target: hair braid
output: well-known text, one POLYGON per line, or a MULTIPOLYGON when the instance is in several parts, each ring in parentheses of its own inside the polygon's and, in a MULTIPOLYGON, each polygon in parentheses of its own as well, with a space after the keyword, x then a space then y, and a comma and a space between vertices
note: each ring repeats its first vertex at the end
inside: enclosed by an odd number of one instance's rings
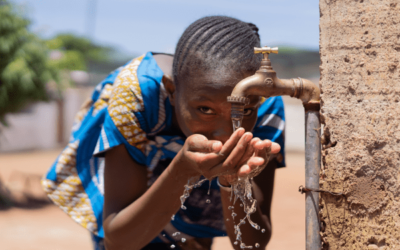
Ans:
POLYGON ((194 30, 193 33, 192 37, 189 38, 187 46, 183 46, 185 47, 185 52, 184 50, 183 56, 181 61, 179 70, 181 70, 182 66, 183 66, 188 55, 192 50, 192 47, 196 42, 201 44, 204 41, 202 40, 198 40, 202 35, 210 29, 214 27, 220 23, 224 22, 224 20, 215 20, 214 22, 210 22, 203 26, 197 30, 194 30))
POLYGON ((254 55, 253 48, 260 45, 260 39, 257 26, 251 23, 246 23, 234 18, 223 16, 208 16, 200 19, 191 24, 184 32, 179 41, 176 48, 173 65, 173 75, 175 83, 178 85, 180 76, 184 77, 189 72, 192 67, 202 67, 205 69, 217 69, 221 67, 225 67, 231 70, 241 71, 245 70, 256 71, 262 58, 258 55, 254 55))
POLYGON ((247 23, 249 26, 251 28, 258 38, 259 40, 260 38, 258 32, 259 30, 257 26, 252 23, 247 23))

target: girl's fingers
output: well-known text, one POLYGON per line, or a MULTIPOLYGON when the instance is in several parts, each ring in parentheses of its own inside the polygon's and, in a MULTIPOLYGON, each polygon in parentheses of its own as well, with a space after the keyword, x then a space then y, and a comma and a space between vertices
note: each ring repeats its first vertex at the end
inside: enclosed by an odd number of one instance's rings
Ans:
POLYGON ((271 147, 272 143, 271 141, 266 139, 267 140, 261 140, 255 144, 255 148, 258 150, 261 150, 268 147, 271 147))
POLYGON ((271 153, 274 154, 278 154, 280 152, 281 148, 281 146, 277 143, 272 143, 271 148, 271 153))
POLYGON ((248 175, 252 172, 251 171, 258 167, 262 166, 265 162, 265 160, 261 157, 254 157, 250 158, 247 164, 240 167, 240 168, 237 173, 238 176, 240 177, 248 175))
POLYGON ((250 158, 248 162, 247 163, 248 166, 252 169, 259 166, 263 165, 265 163, 265 159, 263 157, 253 156, 255 157, 250 158))
POLYGON ((237 173, 237 176, 240 177, 245 176, 249 174, 250 174, 251 170, 252 170, 249 165, 245 164, 247 165, 243 165, 239 170, 237 173))
POLYGON ((239 141, 235 147, 226 159, 222 165, 222 168, 227 169, 225 170, 233 169, 241 165, 238 165, 242 157, 245 153, 249 147, 249 144, 253 136, 252 133, 247 132, 241 137, 239 141))
POLYGON ((207 169, 211 169, 212 167, 217 165, 221 165, 221 157, 217 154, 213 153, 193 152, 188 151, 186 154, 189 159, 194 162, 199 166, 203 166, 203 171, 207 171, 207 169))
POLYGON ((219 153, 222 148, 222 142, 214 140, 208 140, 205 136, 198 134, 197 134, 190 136, 187 140, 188 147, 188 151, 194 152, 211 153, 219 153))
POLYGON ((222 148, 219 153, 220 155, 224 156, 228 156, 232 150, 233 150, 244 133, 246 131, 242 128, 240 128, 234 132, 231 136, 224 144, 222 148))
POLYGON ((248 161, 250 157, 252 157, 255 151, 254 149, 254 145, 261 139, 257 138, 253 138, 250 142, 246 150, 246 151, 243 155, 239 162, 238 166, 244 165, 248 161))
POLYGON ((281 148, 279 144, 274 142, 272 142, 269 140, 261 140, 254 145, 255 149, 260 150, 270 147, 271 149, 271 153, 273 154, 278 154, 281 148))

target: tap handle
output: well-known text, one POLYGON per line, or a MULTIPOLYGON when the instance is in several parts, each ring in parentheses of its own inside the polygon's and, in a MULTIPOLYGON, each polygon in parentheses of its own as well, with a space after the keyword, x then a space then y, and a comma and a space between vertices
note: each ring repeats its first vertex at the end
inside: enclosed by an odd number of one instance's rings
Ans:
POLYGON ((278 54, 278 47, 270 48, 272 47, 265 46, 261 48, 259 48, 255 47, 254 49, 254 53, 257 54, 261 53, 264 54, 269 54, 271 53, 278 54))
POLYGON ((269 54, 271 53, 278 54, 278 47, 270 48, 272 47, 265 46, 261 48, 259 48, 255 47, 254 50, 254 54, 260 54, 260 53, 264 55, 264 59, 268 59, 269 54))

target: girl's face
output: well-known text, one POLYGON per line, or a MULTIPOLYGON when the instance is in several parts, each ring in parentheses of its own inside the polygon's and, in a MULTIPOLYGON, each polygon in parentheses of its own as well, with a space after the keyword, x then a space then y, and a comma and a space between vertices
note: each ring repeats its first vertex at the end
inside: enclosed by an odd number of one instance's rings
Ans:
MULTIPOLYGON (((191 72, 190 76, 186 77, 180 81, 180 85, 178 86, 173 98, 172 103, 175 107, 175 113, 178 124, 183 133, 187 136, 194 134, 201 134, 205 136, 210 140, 218 140, 223 142, 227 141, 233 132, 233 127, 231 117, 231 104, 227 102, 227 97, 231 95, 232 90, 237 83, 244 78, 251 75, 238 72, 223 74, 207 73, 197 70, 197 72, 191 72)), ((257 114, 260 98, 256 96, 250 96, 251 103, 246 106, 242 126, 247 131, 252 131, 257 119, 257 114)))

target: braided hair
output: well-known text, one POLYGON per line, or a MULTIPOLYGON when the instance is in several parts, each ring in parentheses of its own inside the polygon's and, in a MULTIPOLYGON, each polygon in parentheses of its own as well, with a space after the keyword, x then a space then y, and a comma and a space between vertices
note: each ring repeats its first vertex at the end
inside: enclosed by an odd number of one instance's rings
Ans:
POLYGON ((260 47, 260 39, 257 26, 251 23, 243 22, 237 19, 225 16, 209 16, 200 19, 191 24, 184 32, 177 45, 173 62, 173 75, 175 84, 179 86, 179 80, 188 75, 192 68, 205 70, 228 69, 234 71, 254 73, 258 68, 261 60, 261 55, 254 55, 254 47, 260 47))

